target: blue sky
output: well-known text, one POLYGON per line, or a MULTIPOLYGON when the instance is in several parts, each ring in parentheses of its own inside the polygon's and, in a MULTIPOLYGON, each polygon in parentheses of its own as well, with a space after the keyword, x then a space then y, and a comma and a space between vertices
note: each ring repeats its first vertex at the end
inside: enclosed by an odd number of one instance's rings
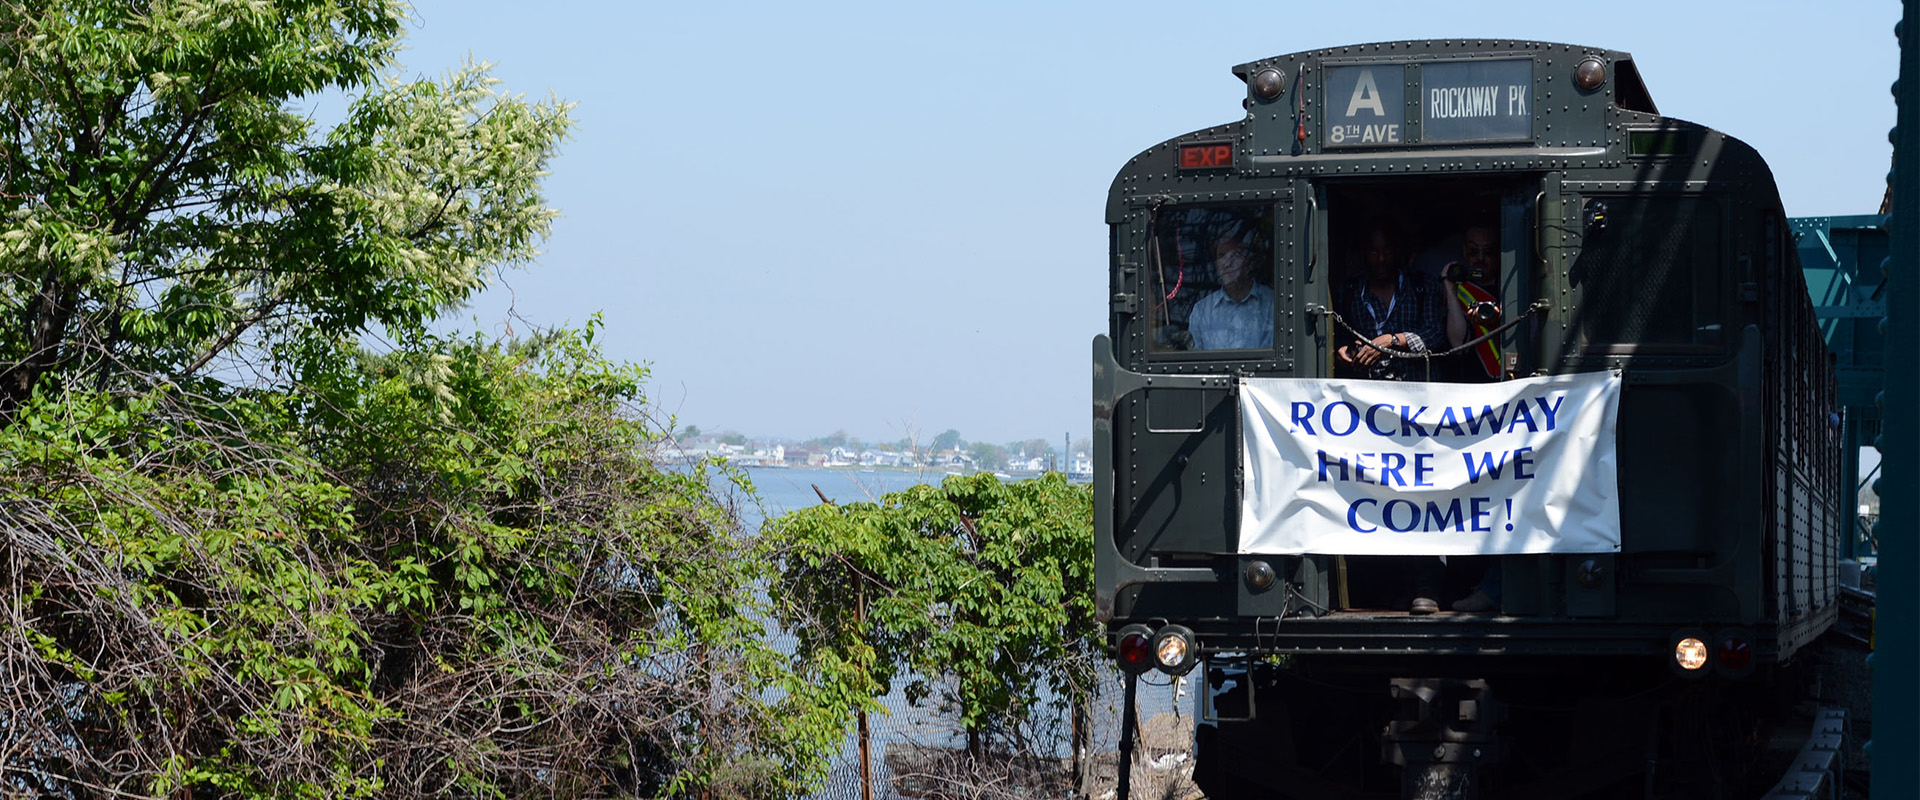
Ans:
POLYGON ((577 102, 575 135, 552 166, 547 196, 563 213, 541 258, 459 314, 466 326, 504 332, 509 309, 535 324, 575 323, 602 311, 609 356, 652 365, 651 401, 663 412, 706 429, 808 439, 840 429, 869 440, 929 439, 950 427, 972 440, 1000 442, 1089 432, 1090 339, 1105 328, 1105 192, 1129 156, 1167 137, 1239 118, 1244 87, 1229 68, 1268 55, 1377 40, 1471 36, 1570 42, 1630 51, 1662 112, 1709 125, 1754 144, 1774 168, 1789 215, 1872 213, 1889 167, 1897 2, 1825 3, 1817 9, 1782 2, 1412 3, 679 3, 419 1, 402 74, 437 76, 469 57, 492 62, 507 89, 577 102))

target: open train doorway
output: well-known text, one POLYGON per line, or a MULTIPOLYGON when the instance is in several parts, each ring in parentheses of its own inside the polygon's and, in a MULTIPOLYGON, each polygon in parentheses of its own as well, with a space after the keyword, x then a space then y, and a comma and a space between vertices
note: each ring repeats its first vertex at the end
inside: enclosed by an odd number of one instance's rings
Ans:
MULTIPOLYGON (((1456 297, 1445 297, 1469 312, 1467 340, 1499 326, 1512 309, 1525 309, 1540 282, 1534 245, 1534 210, 1541 193, 1539 180, 1516 180, 1511 174, 1493 177, 1432 177, 1377 180, 1329 181, 1318 188, 1327 221, 1314 235, 1323 237, 1329 257, 1326 304, 1347 324, 1334 326, 1334 349, 1394 327, 1423 327, 1421 346, 1435 354, 1453 349, 1460 342, 1447 340, 1442 298, 1427 298, 1451 280, 1456 297), (1409 293, 1420 308, 1382 293, 1378 298, 1362 290, 1384 265, 1403 273, 1396 282, 1419 291, 1409 293), (1434 331, 1442 334, 1438 341, 1425 341, 1434 331)), ((1329 371, 1336 376, 1433 381, 1479 382, 1506 379, 1521 370, 1523 349, 1510 346, 1520 337, 1510 334, 1443 358, 1403 362, 1391 369, 1371 368, 1331 353, 1329 371)))

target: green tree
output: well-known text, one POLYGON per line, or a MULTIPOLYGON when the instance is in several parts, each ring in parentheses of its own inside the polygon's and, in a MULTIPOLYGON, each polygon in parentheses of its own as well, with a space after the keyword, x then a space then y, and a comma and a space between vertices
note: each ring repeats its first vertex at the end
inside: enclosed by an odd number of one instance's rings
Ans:
POLYGON ((900 683, 913 703, 933 698, 958 711, 975 755, 1031 717, 1043 695, 1065 705, 1088 696, 1101 653, 1100 629, 1094 618, 1091 491, 1055 475, 1009 484, 988 475, 949 478, 939 486, 918 485, 871 503, 815 506, 775 519, 762 537, 780 552, 780 577, 774 588, 782 618, 796 635, 799 670, 819 690, 822 701, 878 709, 875 699, 900 683))
POLYGON ((973 459, 976 468, 984 470, 996 470, 1005 467, 1007 456, 1007 450, 1001 446, 985 442, 973 442, 968 445, 967 452, 973 459))
POLYGON ((931 445, 931 450, 935 452, 958 449, 961 443, 961 434, 955 429, 947 429, 936 436, 931 445))
POLYGON ((659 469, 663 434, 648 422, 638 368, 606 362, 594 342, 596 325, 509 342, 434 338, 425 323, 478 290, 493 270, 530 259, 551 218, 538 183, 569 125, 564 103, 531 103, 498 91, 484 69, 464 68, 439 81, 389 79, 405 7, 385 0, 0 1, 5 217, 0 232, 0 522, 7 558, 0 565, 0 680, 9 702, 0 765, 8 792, 63 798, 232 797, 783 796, 818 776, 839 729, 767 644, 759 586, 770 578, 714 487, 746 482, 714 465, 659 469), (299 110, 325 92, 352 100, 344 120, 324 129, 299 110), (396 344, 384 353, 361 348, 370 333, 396 344))
POLYGON ((105 386, 138 374, 187 382, 260 352, 274 355, 271 367, 305 377, 341 365, 341 343, 373 327, 402 338, 481 288, 490 269, 530 258, 554 215, 539 198, 539 179, 569 125, 564 104, 529 104, 497 93, 484 69, 462 68, 444 81, 400 82, 384 77, 398 46, 404 6, 385 0, 174 0, 138 6, 102 0, 8 0, 0 5, 0 90, 10 122, 0 137, 7 168, 0 176, 13 208, 0 230, 0 294, 10 312, 0 322, 0 415, 12 410, 47 381, 105 386), (300 107, 324 91, 353 98, 345 120, 323 132, 300 107))
POLYGON ((693 439, 701 436, 701 431, 698 426, 691 424, 686 424, 681 430, 680 437, 684 439, 693 439))

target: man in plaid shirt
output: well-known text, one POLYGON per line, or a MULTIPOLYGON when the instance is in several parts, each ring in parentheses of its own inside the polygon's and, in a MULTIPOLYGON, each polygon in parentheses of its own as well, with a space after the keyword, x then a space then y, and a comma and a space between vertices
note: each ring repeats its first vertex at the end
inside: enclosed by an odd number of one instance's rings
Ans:
POLYGON ((1336 351, 1340 372, 1350 376, 1398 380, 1428 380, 1439 377, 1434 371, 1435 363, 1425 358, 1394 357, 1380 349, 1419 354, 1443 352, 1449 348, 1448 340, 1464 340, 1465 316, 1452 312, 1456 304, 1447 301, 1451 287, 1423 272, 1409 270, 1410 254, 1398 229, 1385 221, 1370 222, 1365 242, 1366 273, 1338 283, 1331 301, 1337 314, 1376 347, 1367 346, 1342 329, 1338 338, 1344 341, 1336 351))
MULTIPOLYGON (((1435 364, 1430 358, 1392 357, 1378 347, 1404 353, 1425 354, 1449 350, 1448 341, 1464 341, 1466 326, 1464 315, 1450 299, 1452 287, 1425 273, 1407 269, 1412 259, 1398 228, 1383 220, 1369 223, 1365 244, 1366 272, 1334 286, 1333 308, 1349 326, 1376 346, 1370 347, 1342 329, 1343 344, 1336 350, 1339 372, 1352 376, 1396 380, 1432 380, 1435 364)), ((1430 614, 1439 611, 1437 598, 1444 565, 1433 557, 1391 557, 1380 559, 1412 587, 1408 607, 1411 614, 1430 614)))

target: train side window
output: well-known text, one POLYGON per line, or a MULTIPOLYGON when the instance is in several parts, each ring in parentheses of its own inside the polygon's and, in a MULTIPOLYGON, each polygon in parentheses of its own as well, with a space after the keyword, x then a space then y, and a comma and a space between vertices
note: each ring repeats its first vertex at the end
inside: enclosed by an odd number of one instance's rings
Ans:
POLYGON ((1144 294, 1151 312, 1151 343, 1154 351, 1225 350, 1271 350, 1275 321, 1273 283, 1274 274, 1273 209, 1272 205, 1235 205, 1180 208, 1159 212, 1152 229, 1144 294))
POLYGON ((1611 351, 1626 347, 1642 349, 1676 348, 1692 350, 1723 347, 1723 210, 1717 198, 1698 196, 1588 198, 1589 208, 1596 201, 1605 203, 1605 225, 1583 220, 1582 248, 1571 269, 1570 280, 1581 293, 1577 327, 1587 347, 1611 351))

